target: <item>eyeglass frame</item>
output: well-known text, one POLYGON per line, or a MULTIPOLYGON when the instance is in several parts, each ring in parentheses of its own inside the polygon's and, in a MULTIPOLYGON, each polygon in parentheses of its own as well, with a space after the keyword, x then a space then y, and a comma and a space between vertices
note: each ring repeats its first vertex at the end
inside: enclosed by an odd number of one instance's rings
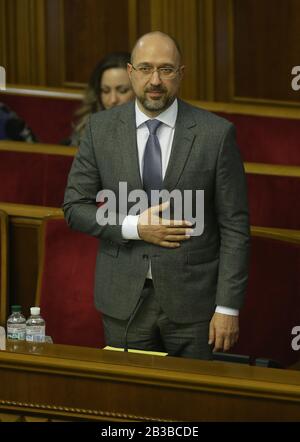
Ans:
MULTIPOLYGON (((153 72, 157 72, 161 79, 162 78, 161 75, 160 69, 166 69, 167 67, 151 67, 152 68, 152 72, 148 74, 142 73, 142 71, 138 68, 133 65, 134 64, 129 63, 129 64, 133 69, 134 70, 139 73, 145 77, 150 77, 155 73, 153 72)), ((182 66, 179 66, 177 69, 173 68, 174 67, 169 67, 168 68, 173 70, 174 69, 173 73, 174 74, 174 78, 173 76, 170 78, 164 78, 167 79, 175 79, 177 74, 182 66)), ((143 67, 148 67, 150 68, 150 66, 145 66, 143 67)), ((141 65, 140 68, 142 67, 141 65)))

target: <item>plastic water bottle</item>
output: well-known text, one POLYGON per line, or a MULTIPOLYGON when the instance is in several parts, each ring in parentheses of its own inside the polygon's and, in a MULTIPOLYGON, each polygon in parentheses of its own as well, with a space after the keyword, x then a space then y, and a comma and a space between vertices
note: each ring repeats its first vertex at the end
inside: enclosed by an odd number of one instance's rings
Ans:
POLYGON ((38 343, 45 342, 45 323, 44 319, 40 316, 40 308, 38 307, 31 307, 30 310, 31 315, 26 322, 26 341, 31 342, 36 342, 38 343))
POLYGON ((26 320, 24 316, 22 315, 21 310, 21 306, 19 305, 14 305, 10 308, 12 309, 12 314, 8 317, 7 324, 7 339, 12 340, 25 340, 26 334, 26 320))
POLYGON ((4 327, 1 327, 0 325, 0 350, 6 350, 6 333, 4 327))

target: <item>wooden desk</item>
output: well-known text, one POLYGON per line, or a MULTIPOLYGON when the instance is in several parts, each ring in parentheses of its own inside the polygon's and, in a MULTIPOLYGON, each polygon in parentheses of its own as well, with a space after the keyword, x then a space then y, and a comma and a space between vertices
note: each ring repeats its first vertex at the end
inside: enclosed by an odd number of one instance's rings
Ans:
POLYGON ((113 352, 86 348, 44 344, 39 348, 31 348, 25 343, 17 349, 11 343, 7 351, 0 352, 0 411, 11 416, 33 416, 52 420, 141 421, 161 420, 190 421, 260 421, 264 420, 281 421, 300 420, 300 372, 294 371, 262 368, 235 364, 113 352))

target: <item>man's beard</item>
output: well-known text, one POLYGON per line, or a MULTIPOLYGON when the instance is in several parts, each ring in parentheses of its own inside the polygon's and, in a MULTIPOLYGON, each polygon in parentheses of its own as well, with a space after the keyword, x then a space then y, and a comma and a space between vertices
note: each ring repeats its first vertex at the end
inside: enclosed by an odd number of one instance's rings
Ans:
POLYGON ((146 90, 143 96, 139 96, 138 98, 141 103, 146 110, 151 111, 161 111, 166 109, 171 105, 174 100, 174 97, 167 94, 167 90, 163 88, 152 88, 146 90), (146 96, 146 92, 161 92, 165 95, 163 95, 159 98, 155 100, 153 98, 152 100, 147 98, 146 96))

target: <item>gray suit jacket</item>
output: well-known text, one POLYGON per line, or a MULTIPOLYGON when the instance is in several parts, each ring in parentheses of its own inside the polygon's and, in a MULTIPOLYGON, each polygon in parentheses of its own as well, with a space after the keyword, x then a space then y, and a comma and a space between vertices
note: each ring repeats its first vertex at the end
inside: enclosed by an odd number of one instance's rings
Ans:
POLYGON ((174 189, 204 189, 205 226, 203 234, 186 241, 177 249, 169 249, 136 240, 127 241, 122 238, 121 226, 100 226, 96 220, 96 196, 100 189, 111 189, 118 197, 120 181, 127 182, 129 192, 136 189, 143 189, 139 169, 135 122, 134 102, 92 115, 78 153, 73 162, 65 195, 64 208, 65 216, 71 228, 93 235, 100 239, 95 276, 95 306, 106 314, 119 319, 128 319, 139 298, 147 273, 150 259, 154 285, 162 308, 171 320, 180 323, 188 323, 210 319, 216 305, 239 309, 242 305, 247 282, 248 268, 249 231, 246 185, 243 166, 235 141, 235 130, 231 123, 208 112, 191 106, 179 99, 178 113, 172 150, 163 185, 170 192, 174 189))

